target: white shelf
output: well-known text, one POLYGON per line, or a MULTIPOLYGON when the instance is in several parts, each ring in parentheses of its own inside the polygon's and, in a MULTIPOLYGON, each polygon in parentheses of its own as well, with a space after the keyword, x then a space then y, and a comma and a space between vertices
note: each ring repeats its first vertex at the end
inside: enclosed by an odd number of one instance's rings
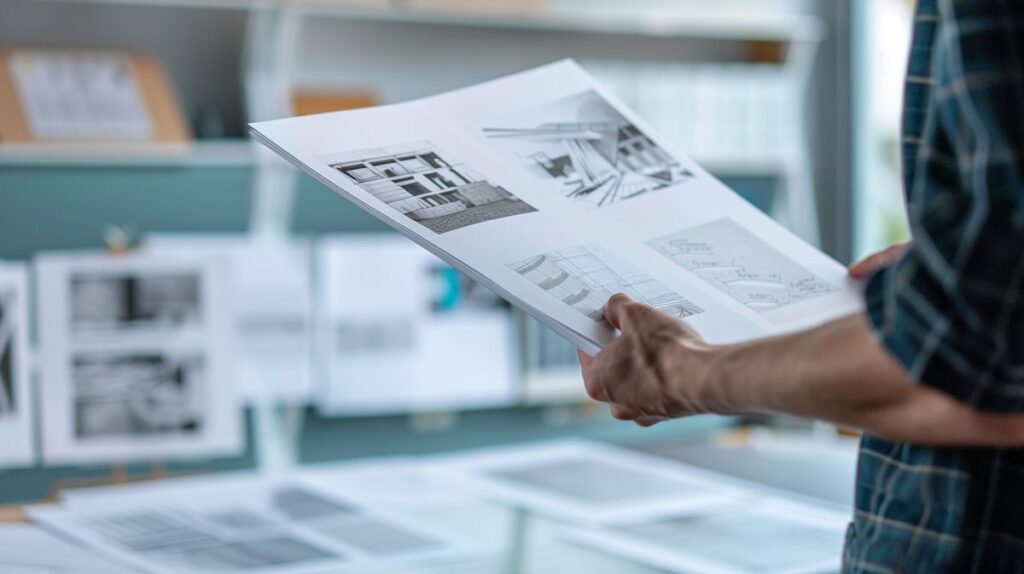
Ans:
POLYGON ((80 167, 103 168, 216 168, 249 167, 256 165, 256 143, 240 139, 205 141, 182 144, 142 144, 135 146, 119 144, 0 144, 0 167, 80 167))
POLYGON ((630 2, 597 3, 590 5, 553 0, 546 6, 515 5, 499 7, 476 6, 388 5, 386 0, 357 2, 342 0, 36 0, 40 1, 85 4, 248 10, 277 9, 292 10, 303 15, 366 21, 523 30, 542 30, 673 38, 689 37, 725 40, 815 41, 823 37, 823 27, 817 18, 798 14, 758 13, 753 18, 744 5, 718 2, 708 5, 666 3, 639 8, 630 2))
POLYGON ((369 7, 346 4, 342 1, 322 0, 278 0, 306 15, 368 21, 529 30, 568 31, 589 33, 634 35, 671 38, 689 37, 728 40, 809 41, 820 39, 823 33, 820 22, 812 17, 797 15, 767 15, 754 19, 734 8, 723 9, 691 6, 676 9, 669 3, 657 10, 638 9, 626 2, 585 7, 577 5, 561 5, 557 1, 543 7, 510 7, 476 10, 444 8, 390 7, 369 7))

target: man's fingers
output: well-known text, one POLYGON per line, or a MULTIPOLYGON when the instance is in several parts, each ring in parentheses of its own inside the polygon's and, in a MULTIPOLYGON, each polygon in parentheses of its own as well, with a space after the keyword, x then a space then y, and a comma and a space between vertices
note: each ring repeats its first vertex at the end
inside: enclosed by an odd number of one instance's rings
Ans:
POLYGON ((642 427, 650 427, 662 422, 668 419, 663 417, 651 416, 641 416, 636 418, 634 422, 638 425, 642 427))
POLYGON ((618 420, 629 421, 641 418, 641 414, 627 407, 614 403, 610 405, 611 416, 618 420))
POLYGON ((604 318, 615 328, 620 331, 624 331, 630 328, 631 324, 629 305, 634 302, 629 296, 623 293, 617 293, 610 298, 604 306, 603 311, 604 318))
POLYGON ((576 350, 580 363, 586 392, 588 396, 594 400, 603 402, 607 402, 609 398, 601 380, 593 370, 594 358, 580 350, 576 350))
POLYGON ((593 357, 592 357, 581 350, 577 348, 577 354, 582 370, 584 374, 588 373, 593 363, 593 357))
POLYGON ((877 271, 891 264, 902 255, 908 245, 904 243, 891 246, 885 249, 849 266, 849 275, 855 279, 863 279, 877 271))

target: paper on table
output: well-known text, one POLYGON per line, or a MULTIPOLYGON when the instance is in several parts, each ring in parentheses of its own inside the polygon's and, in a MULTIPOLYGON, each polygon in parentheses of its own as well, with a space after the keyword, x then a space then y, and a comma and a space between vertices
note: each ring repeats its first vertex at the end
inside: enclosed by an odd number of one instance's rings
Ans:
POLYGON ((709 574, 822 574, 839 570, 848 514, 825 508, 765 497, 739 504, 724 505, 704 513, 659 517, 655 519, 607 527, 599 530, 581 530, 570 535, 573 540, 619 556, 669 571, 682 573, 697 572, 709 574))
POLYGON ((0 524, 0 570, 6 574, 130 574, 135 571, 123 567, 101 556, 63 540, 35 526, 17 524, 0 524))
POLYGON ((862 299, 841 265, 789 233, 675 150, 572 61, 563 61, 472 87, 405 104, 251 124, 255 137, 348 199, 521 308, 586 351, 593 353, 616 336, 594 311, 599 301, 621 291, 683 319, 711 342, 738 341, 801 328, 858 311, 862 299), (752 250, 767 259, 751 262, 745 255, 752 250), (744 234, 727 232, 738 226, 744 234))
POLYGON ((30 519, 78 540, 111 557, 156 572, 191 572, 256 571, 264 573, 339 572, 377 568, 394 571, 399 566, 465 556, 469 548, 445 532, 362 504, 299 478, 281 479, 252 476, 235 476, 185 480, 130 487, 121 491, 114 487, 71 498, 66 508, 29 508, 30 519))
POLYGON ((27 270, 24 265, 0 263, 0 467, 31 465, 35 457, 33 437, 34 405, 33 396, 30 390, 30 350, 28 344, 28 287, 27 270))
POLYGON ((488 449, 444 457, 439 463, 439 471, 470 489, 527 507, 537 512, 579 522, 592 523, 608 523, 672 513, 697 512, 747 495, 749 491, 723 477, 676 462, 596 442, 573 440, 561 440, 532 445, 488 449))
POLYGON ((212 255, 223 257, 230 262, 234 305, 234 329, 237 350, 236 371, 240 389, 248 400, 255 403, 306 404, 313 396, 312 255, 310 241, 294 239, 286 242, 227 234, 166 233, 146 235, 144 246, 150 252, 197 256, 212 255))
POLYGON ((136 254, 113 256, 87 252, 43 253, 36 260, 41 376, 43 455, 47 462, 151 460, 181 456, 237 453, 242 444, 240 411, 233 388, 230 287, 227 262, 216 258, 136 254))
POLYGON ((514 393, 514 346, 511 317, 506 309, 494 308, 492 294, 475 303, 459 286, 448 285, 455 276, 447 266, 427 252, 395 235, 372 234, 340 236, 319 241, 317 248, 318 351, 322 382, 317 405, 326 414, 374 414, 415 410, 496 406, 511 403, 514 393))

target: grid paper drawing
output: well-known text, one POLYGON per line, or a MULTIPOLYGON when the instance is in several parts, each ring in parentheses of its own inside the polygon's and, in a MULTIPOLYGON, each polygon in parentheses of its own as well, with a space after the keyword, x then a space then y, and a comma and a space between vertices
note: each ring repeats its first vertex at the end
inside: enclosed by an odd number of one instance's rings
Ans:
POLYGON ((547 103, 524 113, 502 125, 483 129, 485 137, 496 141, 498 146, 519 156, 534 174, 545 179, 553 179, 563 184, 565 197, 600 207, 679 184, 692 178, 692 174, 665 150, 612 107, 595 90, 588 91, 547 103))
POLYGON ((600 245, 590 244, 546 253, 509 264, 509 267, 547 292, 595 321, 603 319, 602 307, 613 294, 622 292, 639 301, 679 318, 683 318, 703 312, 701 308, 629 264, 618 260, 606 252, 600 245))
POLYGON ((688 270, 737 301, 762 314, 833 292, 835 288, 798 264, 773 247, 765 243, 731 219, 723 218, 648 241, 648 245, 680 266, 688 270))

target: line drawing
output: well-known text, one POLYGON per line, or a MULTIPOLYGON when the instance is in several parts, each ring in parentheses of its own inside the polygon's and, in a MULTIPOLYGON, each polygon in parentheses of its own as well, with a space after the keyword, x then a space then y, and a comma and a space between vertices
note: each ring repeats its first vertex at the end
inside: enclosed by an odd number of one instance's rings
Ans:
POLYGON ((622 292, 639 301, 681 319, 704 312, 700 307, 665 286, 633 266, 614 257, 598 244, 590 244, 545 253, 506 265, 545 291, 595 321, 603 321, 603 306, 613 294, 622 292))
POLYGON ((469 166, 458 161, 426 139, 405 144, 359 150, 329 156, 329 165, 361 188, 400 213, 439 234, 491 220, 537 211, 536 209, 503 188, 495 185, 469 166))
POLYGON ((588 90, 579 94, 552 101, 525 112, 501 126, 483 128, 484 136, 496 141, 499 147, 518 156, 536 176, 562 182, 566 198, 588 203, 595 207, 606 206, 650 192, 674 186, 693 178, 692 174, 665 150, 617 111, 595 91, 588 90))
POLYGON ((691 272, 737 301, 758 312, 764 313, 799 303, 834 292, 836 288, 812 273, 754 235, 729 218, 722 218, 648 241, 648 245, 678 265, 691 272))

